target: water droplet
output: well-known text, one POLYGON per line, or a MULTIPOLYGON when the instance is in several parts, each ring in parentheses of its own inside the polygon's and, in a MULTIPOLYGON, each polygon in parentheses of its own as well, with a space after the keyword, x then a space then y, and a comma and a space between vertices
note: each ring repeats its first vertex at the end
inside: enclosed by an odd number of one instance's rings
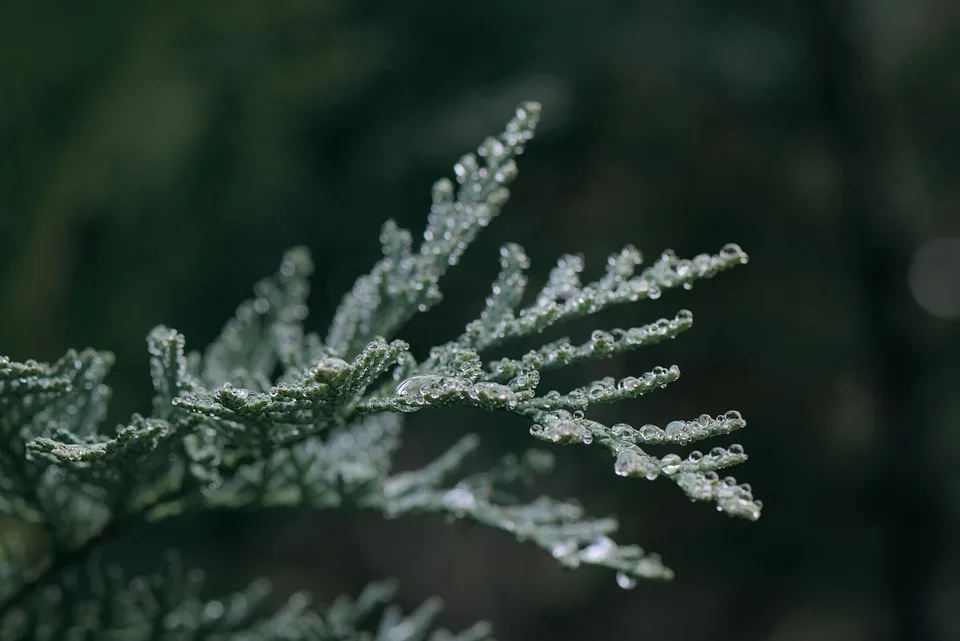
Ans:
POLYGON ((599 535, 590 545, 582 550, 580 554, 580 558, 585 561, 591 563, 595 563, 603 561, 616 551, 616 543, 611 539, 604 535, 599 535))
POLYGON ((688 460, 694 463, 698 463, 703 459, 703 455, 701 451, 697 450, 694 450, 689 453, 688 460))
POLYGON ((572 555, 579 549, 575 540, 568 540, 555 544, 551 549, 552 556, 557 559, 563 559, 572 555))
POLYGON ((254 302, 254 311, 258 314, 265 314, 269 311, 270 305, 268 300, 259 296, 254 302))
POLYGON ((442 500, 446 506, 453 510, 455 515, 459 517, 476 507, 476 498, 471 492, 464 488, 460 487, 455 487, 445 493, 442 500))
POLYGON ((728 259, 726 260, 739 259, 740 263, 747 263, 747 256, 740 246, 735 243, 727 243, 721 248, 720 253, 721 258, 728 259))
POLYGON ((679 456, 675 454, 667 454, 661 459, 662 467, 661 471, 667 475, 672 475, 680 470, 681 460, 679 456))
POLYGON ((620 476, 639 477, 643 476, 651 480, 657 477, 660 471, 658 461, 636 449, 625 449, 620 451, 617 457, 614 468, 615 473, 620 476))
POLYGON ((666 436, 663 430, 656 426, 651 424, 646 424, 640 428, 640 437, 646 442, 653 443, 660 442, 666 436))
POLYGON ((614 436, 622 438, 631 438, 634 434, 634 429, 629 424, 623 423, 616 423, 611 428, 611 432, 614 436))
POLYGON ((740 444, 734 444, 729 447, 729 453, 735 455, 740 455, 744 454, 744 447, 740 444))
POLYGON ((400 382, 395 389, 395 395, 402 398, 409 398, 423 395, 426 389, 433 386, 442 381, 444 377, 436 375, 416 375, 408 378, 400 382))
POLYGON ((495 172, 494 179, 497 183, 508 183, 513 181, 516 177, 518 173, 516 162, 511 159, 505 163, 495 172))
POLYGON ((664 429, 666 437, 672 440, 680 440, 685 436, 686 428, 686 422, 679 420, 675 420, 667 424, 664 429))
POLYGON ((633 589, 637 583, 636 579, 632 577, 621 571, 616 573, 616 581, 619 587, 626 590, 633 589))
POLYGON ((212 600, 205 604, 203 611, 204 617, 208 620, 216 620, 223 616, 225 609, 222 603, 216 600, 212 600))
POLYGON ((731 410, 725 413, 724 418, 729 421, 739 421, 743 419, 739 411, 735 410, 731 410))

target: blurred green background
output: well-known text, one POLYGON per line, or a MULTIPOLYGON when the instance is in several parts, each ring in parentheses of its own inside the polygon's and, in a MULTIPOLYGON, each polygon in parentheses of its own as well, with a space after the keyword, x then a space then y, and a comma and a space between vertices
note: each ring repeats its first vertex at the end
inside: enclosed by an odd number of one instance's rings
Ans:
MULTIPOLYGON (((148 407, 149 385, 144 336, 155 323, 177 327, 197 350, 211 340, 256 279, 273 272, 285 247, 306 244, 317 261, 310 325, 324 330, 340 297, 377 257, 379 225, 388 217, 419 231, 429 206, 429 186, 487 134, 498 133, 520 100, 543 102, 541 131, 522 158, 513 200, 443 283, 445 304, 416 319, 403 333, 420 356, 477 314, 497 269, 497 246, 509 240, 525 245, 533 260, 532 289, 562 252, 582 252, 596 275, 608 254, 631 242, 652 258, 668 246, 687 256, 737 241, 752 256, 750 265, 695 287, 562 329, 579 339, 597 327, 635 326, 688 307, 696 313, 696 329, 676 342, 544 380, 558 388, 676 363, 685 374, 678 384, 635 403, 606 407, 596 418, 642 425, 738 408, 750 424, 730 442, 743 442, 752 459, 735 472, 767 505, 759 523, 737 522, 686 500, 673 486, 617 478, 608 454, 588 448, 560 448, 558 472, 542 486, 555 496, 577 496, 591 512, 622 517, 621 539, 660 552, 679 578, 622 592, 607 572, 562 572, 550 557, 499 533, 427 519, 390 520, 333 513, 212 514, 130 534, 115 551, 131 565, 150 569, 170 544, 210 571, 213 591, 235 587, 262 573, 278 582, 280 595, 305 587, 324 600, 387 574, 400 577, 404 606, 438 593, 448 602, 442 622, 453 627, 490 617, 502 640, 734 640, 960 639, 960 57, 960 4, 943 0, 620 1, 342 2, 338 0, 54 3, 0 2, 0 354, 53 360, 68 347, 93 346, 115 352, 113 421, 148 407)), ((486 442, 479 463, 534 445, 523 422, 477 412, 441 411, 412 416, 399 466, 424 462, 469 430, 486 442)))

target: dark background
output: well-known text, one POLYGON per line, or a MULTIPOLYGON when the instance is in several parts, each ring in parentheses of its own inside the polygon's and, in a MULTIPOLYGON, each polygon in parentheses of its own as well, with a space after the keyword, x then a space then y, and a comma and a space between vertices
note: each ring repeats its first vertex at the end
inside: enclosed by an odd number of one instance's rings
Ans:
MULTIPOLYGON (((448 601, 442 623, 456 627, 490 617, 501 640, 815 640, 960 638, 960 357, 960 4, 950 0, 730 0, 395 2, 213 0, 149 4, 117 0, 89 3, 1 2, 0 10, 0 354, 52 360, 72 345, 115 351, 113 420, 148 407, 149 386, 144 336, 158 322, 180 329, 194 349, 210 341, 255 280, 274 271, 285 247, 306 243, 317 261, 310 327, 324 330, 341 295, 376 260, 378 227, 388 216, 419 231, 428 210, 430 185, 486 135, 499 132, 518 101, 540 100, 545 110, 540 133, 521 160, 513 201, 442 284, 447 300, 402 332, 420 356, 477 314, 497 269, 497 246, 513 240, 529 249, 536 288, 560 253, 582 252, 596 275, 608 254, 631 242, 651 259, 668 246, 689 257, 735 240, 751 255, 750 265, 695 287, 562 329, 580 339, 593 328, 642 324, 685 307, 696 312, 697 327, 682 339, 613 361, 598 362, 544 382, 561 387, 677 363, 685 376, 668 390, 596 413, 599 420, 659 423, 737 408, 749 429, 716 445, 742 441, 752 459, 735 472, 767 505, 759 523, 738 522, 685 499, 672 485, 617 478, 607 452, 581 447, 558 449, 558 472, 542 487, 557 496, 576 496, 594 513, 621 516, 621 539, 661 553, 678 579, 622 591, 606 571, 560 571, 551 557, 497 532, 430 519, 391 520, 334 513, 213 514, 134 533, 119 543, 118 554, 148 569, 168 544, 211 571, 211 592, 238 586, 263 573, 275 579, 280 595, 306 587, 325 600, 383 576, 398 575, 405 607, 437 593, 448 601)), ((534 444, 523 422, 479 412, 437 411, 413 416, 399 465, 423 463, 468 430, 485 437, 478 465, 534 444)))

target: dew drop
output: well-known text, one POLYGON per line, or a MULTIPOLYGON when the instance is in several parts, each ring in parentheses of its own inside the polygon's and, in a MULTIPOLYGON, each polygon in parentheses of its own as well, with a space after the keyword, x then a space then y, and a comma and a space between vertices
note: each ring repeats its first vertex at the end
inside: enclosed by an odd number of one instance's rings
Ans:
POLYGON ((651 424, 646 424, 640 428, 640 437, 646 442, 650 442, 652 443, 661 441, 666 436, 663 430, 656 426, 651 424))
POLYGON ((570 556, 578 550, 575 540, 569 540, 555 544, 551 549, 552 556, 557 559, 562 559, 570 556))
POLYGON ((611 428, 611 433, 615 436, 620 437, 624 437, 628 438, 632 436, 634 431, 632 427, 628 424, 624 423, 616 423, 611 428))
POLYGON ((743 263, 747 263, 747 257, 741 247, 735 243, 727 243, 720 249, 720 257, 728 260, 739 259, 739 262, 743 263))
POLYGON ((424 387, 442 380, 442 377, 435 375, 419 375, 406 378, 398 384, 395 389, 395 395, 404 398, 422 393, 424 387))
POLYGON ((666 437, 672 440, 678 440, 682 438, 686 430, 686 422, 679 420, 675 420, 667 424, 664 429, 666 437))
POLYGON ((671 475, 679 471, 680 469, 681 460, 679 456, 675 454, 668 454, 661 459, 662 467, 662 472, 667 475, 671 475))
POLYGON ((637 582, 634 578, 621 571, 616 573, 616 581, 619 587, 623 589, 628 590, 632 589, 636 586, 637 582))
POLYGON ((612 539, 604 535, 599 535, 590 545, 582 550, 580 554, 581 559, 589 563, 595 563, 600 562, 606 559, 616 551, 616 545, 612 539))

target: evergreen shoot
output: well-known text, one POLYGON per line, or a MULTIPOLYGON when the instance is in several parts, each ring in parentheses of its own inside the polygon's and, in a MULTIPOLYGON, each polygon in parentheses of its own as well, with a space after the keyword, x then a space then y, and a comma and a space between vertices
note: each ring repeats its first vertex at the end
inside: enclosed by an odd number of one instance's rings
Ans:
POLYGON ((0 361, 0 517, 11 526, 0 529, 0 641, 79 639, 254 641, 304 640, 483 641, 493 633, 485 622, 458 633, 432 629, 440 602, 431 600, 407 615, 389 604, 397 587, 391 581, 372 584, 354 599, 343 597, 327 607, 312 606, 307 594, 294 594, 276 611, 263 607, 270 583, 260 578, 243 591, 214 598, 202 595, 202 573, 184 567, 175 552, 159 560, 154 575, 132 577, 98 560, 100 550, 131 527, 201 510, 281 506, 369 509, 388 517, 432 513, 505 531, 547 552, 565 567, 600 566, 613 572, 620 587, 631 588, 638 579, 670 579, 673 573, 656 554, 614 540, 616 519, 590 517, 576 502, 544 497, 525 503, 514 498, 513 488, 552 468, 548 450, 507 455, 487 473, 466 475, 460 471, 480 440, 468 435, 423 469, 397 472, 390 463, 401 442, 404 414, 453 405, 518 415, 527 421, 531 437, 548 444, 600 447, 609 451, 612 472, 621 477, 669 481, 692 500, 709 502, 730 515, 756 520, 762 507, 747 485, 718 473, 748 458, 737 443, 687 455, 651 455, 647 446, 681 446, 738 431, 746 424, 737 411, 678 418, 663 426, 602 423, 588 416, 593 406, 638 397, 676 382, 680 374, 676 365, 563 391, 540 389, 542 373, 631 351, 676 337, 693 326, 689 310, 637 327, 594 331, 588 341, 553 340, 516 357, 485 361, 484 354, 514 339, 537 336, 547 328, 615 306, 652 299, 748 261, 736 244, 684 260, 668 250, 644 269, 640 252, 629 245, 609 256, 602 277, 583 284, 584 261, 579 256, 561 256, 542 289, 525 300, 530 262, 522 247, 509 242, 500 249, 500 272, 477 319, 418 363, 398 334, 408 320, 442 302, 439 282, 477 236, 502 211, 517 171, 516 159, 534 134, 541 107, 525 102, 498 137, 490 137, 454 166, 455 180, 441 179, 433 187, 432 205, 422 240, 388 220, 381 232, 383 256, 345 295, 325 336, 304 329, 312 263, 306 248, 289 250, 275 275, 260 282, 204 353, 187 350, 184 335, 158 326, 147 337, 153 393, 152 407, 113 430, 103 425, 111 390, 104 384, 114 356, 97 350, 69 351, 55 363, 0 361))

